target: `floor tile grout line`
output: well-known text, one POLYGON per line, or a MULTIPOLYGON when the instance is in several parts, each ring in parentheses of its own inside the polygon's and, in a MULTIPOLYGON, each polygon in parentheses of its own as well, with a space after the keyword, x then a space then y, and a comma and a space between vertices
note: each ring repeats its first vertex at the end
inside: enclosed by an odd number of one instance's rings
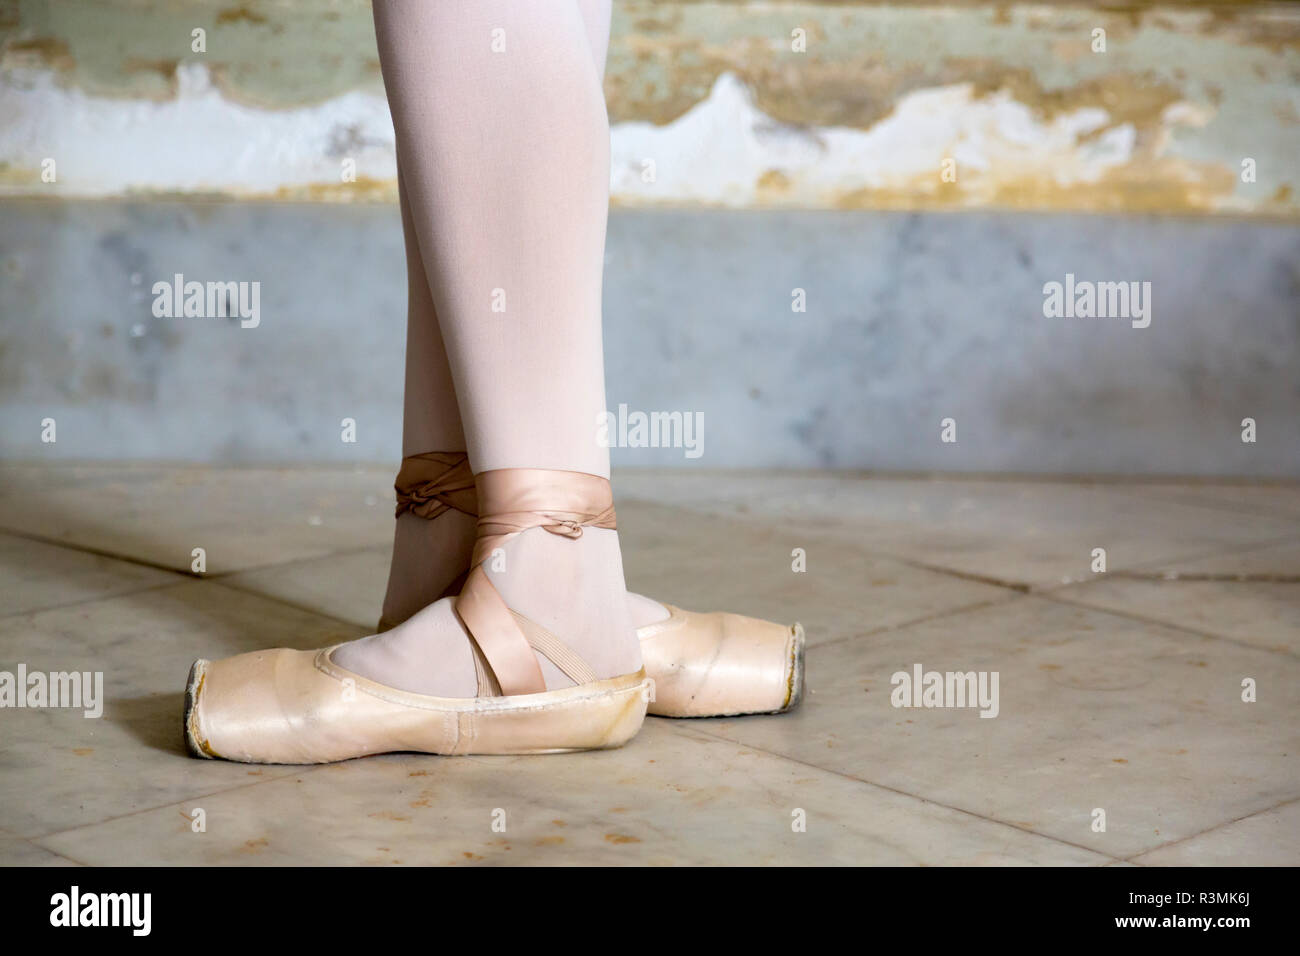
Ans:
POLYGON ((0 612, 0 622, 28 615, 41 614, 119 598, 133 596, 157 590, 163 590, 176 587, 184 582, 172 580, 160 582, 135 588, 92 596, 69 602, 9 612, 0 612))
POLYGON ((324 561, 334 558, 351 556, 390 546, 383 543, 365 545, 356 545, 319 554, 309 555, 233 570, 201 575, 205 579, 217 580, 245 574, 259 573, 288 567, 292 565, 324 561))
POLYGON ((1153 571, 1143 573, 1142 569, 1172 562, 1185 563, 1211 557, 1245 554, 1300 540, 1299 536, 1290 535, 1280 538, 1263 540, 1248 545, 1158 558, 1100 573, 1093 573, 1089 577, 1046 585, 1031 585, 1028 593, 1041 596, 1066 590, 1089 588, 1104 584, 1108 579, 1119 578, 1131 581, 1174 584, 1192 582, 1199 580, 1220 581, 1227 583, 1292 583, 1287 576, 1235 576, 1219 575, 1205 576, 1199 579, 1192 574, 1175 573, 1173 577, 1153 571))
MULTIPOLYGON (((0 614, 0 623, 29 614, 45 613, 157 591, 175 588, 188 582, 183 580, 161 582, 135 589, 96 596, 64 604, 0 614)), ((364 630, 367 626, 309 607, 291 602, 279 597, 251 590, 228 581, 212 580, 210 583, 244 595, 260 599, 336 624, 364 630)), ((199 577, 190 580, 205 580, 199 577)))
POLYGON ((18 838, 23 842, 30 846, 69 862, 77 866, 86 867, 90 867, 94 865, 77 859, 59 851, 52 850, 48 847, 42 846, 29 838, 18 838))
POLYGON ((146 559, 114 552, 90 546, 58 540, 42 535, 16 529, 6 526, 0 526, 0 533, 27 540, 67 550, 101 557, 176 575, 180 577, 195 579, 203 577, 190 571, 182 570, 146 559))
MULTIPOLYGON (((1013 581, 928 563, 893 550, 882 550, 868 545, 856 545, 861 555, 869 559, 883 559, 912 568, 966 581, 1028 594, 1034 586, 1029 583, 1013 581)), ((786 518, 779 518, 776 523, 777 528, 807 530, 824 534, 832 533, 836 525, 828 525, 819 527, 798 525, 796 521, 786 518)), ((832 541, 845 547, 856 546, 837 537, 832 537, 832 541)), ((735 520, 730 517, 723 520, 735 520)))
POLYGON ((265 594, 226 580, 218 580, 211 582, 219 586, 238 593, 268 601, 290 609, 314 616, 333 623, 366 630, 368 633, 360 636, 369 636, 369 626, 335 616, 327 612, 293 602, 278 596, 265 594))
MULTIPOLYGON (((1044 593, 1057 589, 1096 583, 1087 579, 1039 585, 1029 582, 1015 581, 925 562, 895 551, 872 548, 868 545, 860 550, 867 558, 881 558, 922 570, 996 587, 1028 593, 1044 593)), ((1226 554, 1246 553, 1298 540, 1300 536, 1292 532, 1285 535, 1257 540, 1229 547, 1226 554)), ((1159 557, 1132 565, 1133 570, 1170 561, 1192 561, 1225 553, 1223 548, 1212 550, 1159 557)), ((696 511, 691 506, 669 505, 640 498, 638 503, 658 505, 723 521, 743 522, 739 516, 708 511, 696 511)), ((779 529, 787 529, 798 524, 791 516, 775 517, 775 526, 779 529)), ((834 525, 820 527, 806 526, 813 532, 828 533, 834 525)), ((836 543, 851 546, 835 537, 836 543)), ((1126 568, 1111 573, 1118 575, 1126 568)))
MULTIPOLYGON (((862 553, 869 557, 883 558, 921 570, 1027 594, 1040 595, 1067 588, 1075 588, 1101 583, 1107 575, 1047 584, 1036 584, 1031 581, 1015 581, 924 562, 896 552, 865 548, 862 553)), ((1281 537, 1264 539, 1227 549, 1222 549, 1156 558, 1110 572, 1110 576, 1128 576, 1127 572, 1171 561, 1185 562, 1225 554, 1242 554, 1300 540, 1300 536, 1289 534, 1281 537)), ((1143 580, 1147 579, 1132 575, 1132 579, 1143 580)))
POLYGON ((900 557, 893 558, 907 566, 964 580, 1015 591, 1021 593, 1030 593, 1033 586, 1027 583, 1009 581, 994 577, 929 564, 919 560, 900 557))
MULTIPOLYGON (((0 532, 53 546, 146 567, 193 579, 220 580, 237 575, 256 573, 308 562, 322 561, 337 557, 354 555, 382 547, 382 543, 362 545, 227 571, 200 574, 175 568, 142 558, 54 539, 1 525, 0 532)), ((1013 581, 921 561, 890 550, 863 548, 862 555, 895 561, 903 565, 950 577, 1023 593, 1044 594, 1064 588, 1077 587, 1099 582, 1084 580, 1041 586, 1028 582, 1013 581)), ((1226 553, 1221 549, 1157 558, 1112 573, 1118 576, 1126 572, 1168 561, 1189 561, 1226 553)), ((1230 549, 1227 554, 1247 553, 1297 540, 1297 535, 1289 534, 1276 538, 1264 539, 1230 549)), ((726 521, 738 521, 735 516, 700 512, 706 516, 726 521)), ((671 508, 691 512, 692 508, 666 505, 671 508)), ((640 503, 665 505, 664 503, 638 499, 640 503)), ((1260 582, 1268 584, 1271 578, 1260 582)))
MULTIPOLYGON (((72 827, 45 832, 37 836, 21 837, 43 849, 58 853, 40 842, 40 841, 102 826, 111 823, 189 803, 256 787, 263 784, 275 783, 299 774, 313 774, 329 768, 334 764, 302 765, 293 772, 286 773, 272 778, 242 783, 235 786, 218 789, 191 797, 186 797, 166 803, 160 804, 105 818, 101 820, 72 827)), ((237 764, 232 762, 232 766, 249 766, 249 764, 237 764)))
MULTIPOLYGON (((1175 562, 1186 563, 1212 557, 1245 554, 1300 540, 1300 536, 1288 535, 1278 538, 1262 539, 1248 544, 1151 559, 1100 573, 1093 573, 1089 577, 1045 586, 1034 586, 1030 592, 1040 595, 1073 588, 1080 588, 1102 584, 1109 578, 1121 577, 1127 580, 1167 582, 1172 583, 1193 579, 1179 573, 1177 577, 1169 577, 1153 571, 1143 573, 1142 569, 1175 562)), ((1234 578, 1229 580, 1245 583, 1253 583, 1248 579, 1234 578)))
POLYGON ((681 732, 702 734, 713 739, 760 752, 769 756, 813 769, 885 791, 913 799, 929 805, 939 807, 1029 835, 1086 851, 1106 858, 1111 862, 1126 862, 1122 857, 1044 833, 1018 826, 1013 823, 986 816, 964 808, 946 804, 937 800, 831 768, 823 767, 805 760, 752 744, 723 736, 698 727, 682 727, 681 732))
POLYGON ((1124 862, 1131 862, 1136 858, 1154 853, 1206 835, 1228 826, 1265 814, 1272 812, 1300 801, 1300 795, 1283 800, 1275 805, 1251 812, 1231 820, 1225 821, 1198 832, 1168 842, 1125 858, 1124 862))
POLYGON ((1255 644, 1233 637, 1208 631, 1204 631, 1174 622, 1129 611, 1087 603, 1081 600, 1072 600, 1065 597, 1048 593, 1035 596, 1055 603, 1077 607, 1095 612, 1115 615, 1146 624, 1175 630, 1200 637, 1224 642, 1245 649, 1277 654, 1293 658, 1300 656, 1295 652, 1255 644))
MULTIPOLYGON (((1145 488, 1140 484, 1127 486, 1122 482, 1117 482, 1115 486, 1125 494, 1146 499, 1158 499, 1165 502, 1227 513, 1275 518, 1281 520, 1300 521, 1300 515, 1287 513, 1281 510, 1272 510, 1266 506, 1243 504, 1223 504, 1202 499, 1162 497, 1151 488, 1145 488)), ((1245 488, 1258 487, 1276 487, 1294 490, 1294 485, 1287 483, 1276 485, 1252 483, 1248 480, 1240 486, 1245 488)), ((1195 488, 1195 485, 1185 486, 1195 488)))
POLYGON ((840 644, 848 641, 857 640, 889 633, 953 616, 980 611, 988 608, 1002 606, 1030 596, 1025 594, 1011 593, 968 604, 956 606, 889 625, 883 625, 860 632, 807 645, 808 652, 840 644))
MULTIPOLYGON (((1279 521, 1300 523, 1300 515, 1262 505, 1225 504, 1200 498, 1160 496, 1155 490, 1156 485, 1171 484, 1182 488, 1211 490, 1223 486, 1178 477, 1112 476, 1096 479, 1086 477, 1015 474, 988 475, 951 473, 894 474, 851 471, 826 473, 811 469, 803 473, 809 477, 823 477, 834 482, 836 478, 848 483, 890 482, 895 483, 917 483, 955 486, 981 484, 1007 485, 1026 484, 1036 487, 1064 487, 1086 492, 1112 491, 1133 498, 1162 501, 1166 504, 1208 511, 1272 518, 1279 521)), ((1243 488, 1276 488, 1295 492, 1300 497, 1300 486, 1292 479, 1246 479, 1232 486, 1243 488)), ((724 499, 708 499, 696 503, 671 506, 721 517, 720 509, 729 503, 724 499)), ((634 494, 626 500, 650 504, 665 504, 662 500, 634 494)), ((740 469, 740 471, 764 471, 764 469, 740 469)))
MULTIPOLYGON (((1284 535, 1231 546, 1221 546, 1183 555, 1157 558, 1120 568, 1108 573, 1119 574, 1140 572, 1144 569, 1164 563, 1186 563, 1214 557, 1240 555, 1268 549, 1280 545, 1300 541, 1300 535, 1289 533, 1284 535)), ((1105 574, 1096 577, 1104 580, 1105 574)))
MULTIPOLYGON (((383 546, 379 544, 360 546, 235 570, 203 574, 183 571, 146 560, 93 548, 54 540, 8 528, 0 528, 0 532, 67 550, 94 555, 167 572, 187 580, 208 580, 306 612, 314 613, 338 622, 361 627, 365 626, 301 605, 232 584, 228 578, 363 553, 383 546)), ((1046 596, 1068 589, 1077 589, 1104 582, 1105 577, 1067 582, 1044 587, 1025 582, 1013 582, 922 562, 891 552, 864 550, 865 555, 885 558, 907 566, 945 576, 1001 588, 1024 595, 1046 596)), ((1131 574, 1133 570, 1166 561, 1187 561, 1226 553, 1220 550, 1190 555, 1160 558, 1109 573, 1111 577, 1121 577, 1128 580, 1174 583, 1199 580, 1195 578, 1148 577, 1131 574)), ((1280 538, 1264 540, 1229 550, 1227 554, 1249 553, 1300 539, 1292 534, 1280 538)), ((1200 579, 1232 583, 1294 583, 1290 577, 1214 577, 1200 579)), ((26 613, 51 610, 87 602, 80 601, 0 615, 0 619, 26 613)), ((156 585, 103 596, 107 598, 150 590, 166 585, 156 585)), ((907 625, 903 624, 867 631, 862 636, 907 625)), ((928 618, 920 618, 906 623, 918 623, 928 618)), ((1204 636, 1222 637, 1205 632, 1204 636)))
POLYGON ((228 580, 237 575, 364 552, 382 546, 374 545, 289 560, 284 562, 234 571, 207 574, 182 571, 142 559, 117 554, 89 547, 51 540, 44 537, 0 526, 0 533, 78 553, 88 554, 173 574, 175 579, 94 596, 70 602, 11 612, 0 612, 0 621, 29 614, 42 613, 174 587, 189 582, 209 581, 250 596, 257 597, 340 624, 362 628, 367 626, 245 587, 228 580))
MULTIPOLYGON (((1267 539, 1237 548, 1157 558, 1128 567, 1114 570, 1105 575, 1048 584, 1036 584, 1030 581, 1016 581, 951 568, 914 559, 892 552, 866 550, 865 554, 881 557, 921 570, 1027 594, 1041 595, 1067 588, 1076 588, 1101 583, 1107 576, 1141 580, 1177 581, 1182 578, 1170 579, 1160 576, 1144 577, 1131 572, 1165 562, 1186 562, 1223 554, 1244 554, 1300 539, 1292 534, 1281 538, 1267 539)), ((1259 583, 1293 583, 1289 577, 1260 578, 1259 583)), ((1252 583, 1250 579, 1224 578, 1233 582, 1252 583)))
MULTIPOLYGON (((1110 572, 1111 576, 1133 581, 1147 583, 1158 583, 1171 585, 1205 583, 1250 584, 1300 584, 1300 575, 1259 573, 1243 574, 1215 573, 1191 573, 1177 572, 1172 576, 1154 573, 1141 574, 1120 571, 1110 572)), ((1081 584, 1093 582, 1078 582, 1081 584)))
POLYGON ((241 574, 261 572, 286 567, 293 564, 327 560, 331 558, 353 555, 385 547, 384 543, 351 546, 287 559, 282 561, 223 571, 199 573, 163 564, 149 559, 67 541, 62 541, 38 534, 0 525, 0 533, 70 551, 92 555, 173 574, 185 579, 198 580, 216 580, 241 574))
MULTIPOLYGON (((833 543, 850 548, 856 547, 861 555, 869 559, 883 559, 917 569, 999 588, 1027 593, 1033 585, 1020 582, 1009 581, 936 565, 929 565, 914 558, 889 550, 881 550, 868 546, 856 545, 832 536, 833 543)), ((746 524, 743 516, 695 510, 690 506, 674 505, 647 499, 636 499, 637 504, 656 505, 691 515, 732 523, 746 524)), ((772 528, 779 531, 795 531, 828 534, 837 526, 832 524, 817 526, 799 524, 797 517, 785 515, 774 518, 772 528)))

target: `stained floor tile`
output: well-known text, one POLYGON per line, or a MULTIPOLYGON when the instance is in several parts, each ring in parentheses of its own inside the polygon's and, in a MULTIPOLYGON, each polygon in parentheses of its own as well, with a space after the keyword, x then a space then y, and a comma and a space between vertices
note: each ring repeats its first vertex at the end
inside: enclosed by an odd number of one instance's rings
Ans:
POLYGON ((92 862, 191 864, 628 864, 1042 864, 1093 865, 1108 862, 1105 856, 705 736, 655 720, 629 745, 621 750, 531 758, 444 758, 399 754, 336 765, 42 839, 40 845, 92 862), (194 833, 195 808, 203 810, 206 832, 194 833))
POLYGON ((1109 614, 1028 596, 1012 602, 824 647, 808 657, 809 696, 804 707, 781 720, 730 719, 700 722, 706 732, 1121 857, 1125 857, 1300 795, 1300 660, 1284 655, 1152 625, 1109 614), (1000 708, 997 718, 983 719, 975 709, 897 708, 891 705, 892 675, 920 663, 926 671, 998 671, 1000 708), (1241 681, 1248 677, 1258 681, 1258 703, 1243 703, 1241 681), (1106 832, 1091 830, 1096 809, 1105 811, 1106 832))
POLYGON ((380 615, 391 559, 390 545, 288 563, 258 570, 238 573, 221 578, 222 584, 356 624, 372 634, 380 615))
POLYGON ((679 477, 631 473, 617 475, 619 493, 630 499, 654 500, 703 513, 730 516, 751 514, 834 536, 869 553, 891 556, 1004 583, 1049 587, 1090 578, 1095 548, 1105 548, 1109 570, 1138 567, 1157 561, 1196 557, 1227 547, 1244 546, 1300 532, 1300 515, 1253 514, 1206 507, 1200 502, 1135 494, 1122 485, 1095 482, 861 478, 839 475, 689 473, 679 477))
POLYGON ((95 554, 0 533, 0 614, 17 614, 178 582, 178 575, 95 554))
POLYGON ((1120 611, 1158 621, 1227 637, 1267 649, 1300 655, 1300 583, 1268 583, 1184 580, 1161 582, 1115 577, 1086 586, 1069 588, 1056 592, 1063 598, 1089 606, 1120 611))
POLYGON ((181 733, 184 684, 192 661, 199 656, 213 658, 269 646, 312 647, 359 635, 360 630, 209 582, 196 581, 62 608, 0 619, 0 669, 14 674, 21 662, 31 671, 103 672, 103 716, 86 718, 84 709, 7 709, 0 714, 4 724, 4 746, 0 758, 0 825, 15 835, 29 837, 95 822, 290 771, 285 768, 257 768, 191 759, 184 754, 181 733))
POLYGON ((1300 583, 1300 538, 1279 542, 1242 548, 1222 549, 1191 559, 1160 562, 1143 567, 1139 572, 1144 576, 1166 580, 1200 580, 1212 578, 1230 581, 1254 580, 1300 583))
POLYGON ((633 501, 619 507, 620 530, 625 539, 625 571, 629 589, 693 610, 725 610, 777 621, 803 624, 810 645, 898 625, 958 608, 1010 598, 1014 591, 914 567, 902 562, 876 556, 838 538, 773 523, 759 516, 741 520, 695 514, 679 509, 633 501))
POLYGON ((31 867, 36 866, 60 867, 77 866, 75 862, 23 839, 0 837, 0 866, 11 867, 31 867))
POLYGON ((323 768, 257 767, 187 758, 179 738, 183 683, 191 661, 272 646, 315 647, 369 632, 381 600, 392 530, 390 467, 249 469, 112 465, 0 465, 0 532, 0 566, 0 669, 103 671, 106 705, 98 720, 70 710, 4 710, 0 760, 0 863, 770 863, 1031 864, 1298 863, 1300 698, 1295 585, 1286 576, 1300 545, 1300 501, 1293 487, 867 478, 842 474, 621 472, 614 477, 629 587, 669 602, 804 623, 809 636, 809 695, 792 715, 701 721, 652 720, 622 751, 541 757, 452 759, 399 754, 323 768), (892 708, 890 676, 917 663, 937 671, 998 670, 1000 716, 985 720, 970 710, 892 708), (207 549, 209 579, 192 579, 90 553, 96 551, 187 573, 193 546, 207 549), (1108 576, 1090 572, 1091 548, 1107 548, 1108 576), (1242 679, 1257 681, 1258 703, 1241 702, 1242 679), (204 808, 206 832, 194 832, 194 808, 204 808), (1106 831, 1094 831, 1094 810, 1106 811, 1106 831), (808 570, 792 569, 797 547, 808 570), (498 808, 507 829, 491 829, 498 808))
POLYGON ((1143 482, 1132 486, 1132 493, 1152 498, 1182 501, 1234 511, 1243 511, 1281 516, 1300 517, 1300 483, 1284 483, 1252 484, 1241 482, 1199 482, 1184 484, 1165 482, 1143 482))
POLYGON ((352 468, 256 468, 63 465, 52 467, 0 465, 0 530, 8 529, 186 572, 193 568, 195 548, 203 548, 207 574, 224 573, 391 542, 393 497, 391 471, 375 466, 352 468))
POLYGON ((1300 857, 1300 802, 1292 802, 1283 806, 1265 811, 1225 825, 1167 847, 1160 848, 1135 858, 1133 863, 1150 866, 1295 866, 1300 857))

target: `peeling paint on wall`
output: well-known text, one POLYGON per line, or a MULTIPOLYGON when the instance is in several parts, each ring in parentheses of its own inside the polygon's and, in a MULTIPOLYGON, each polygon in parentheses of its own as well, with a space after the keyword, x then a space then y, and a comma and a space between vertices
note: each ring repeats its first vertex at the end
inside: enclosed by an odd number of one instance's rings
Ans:
POLYGON ((60 85, 51 74, 11 71, 0 78, 0 113, 9 118, 0 132, 0 154, 7 164, 0 171, 0 191, 11 194, 101 198, 130 194, 209 194, 251 198, 294 194, 293 190, 315 190, 332 199, 388 197, 395 192, 393 129, 384 97, 373 93, 349 92, 316 105, 268 111, 234 102, 223 96, 202 64, 185 64, 177 70, 175 97, 158 101, 125 100, 96 96, 60 85), (56 159, 57 183, 45 184, 40 179, 41 163, 46 156, 56 159), (343 159, 355 162, 357 182, 342 183, 343 159))
MULTIPOLYGON (((970 86, 972 105, 1001 97, 1026 109, 1039 129, 1052 130, 1057 117, 1101 109, 1107 117, 1090 136, 1132 136, 1132 160, 1081 182, 1071 175, 1073 158, 1063 168, 1002 157, 1014 167, 984 178, 979 188, 945 188, 933 166, 911 184, 867 191, 821 192, 833 205, 964 206, 974 202, 1016 208, 1197 212, 1212 209, 1291 217, 1300 213, 1295 201, 1300 140, 1300 7, 1274 4, 1067 4, 967 3, 924 6, 847 3, 660 3, 638 0, 618 5, 606 83, 613 118, 668 124, 700 102, 722 73, 733 73, 753 91, 757 108, 781 123, 808 129, 877 129, 913 94, 970 86), (1093 30, 1105 30, 1106 52, 1092 52, 1093 30), (1254 159, 1256 182, 1242 182, 1241 164, 1254 159), (806 34, 806 53, 790 49, 794 30, 806 34)), ((773 175, 779 194, 801 186, 773 175)))
MULTIPOLYGON (((797 127, 777 122, 756 107, 751 91, 732 74, 722 74, 707 97, 671 123, 624 122, 612 126, 612 194, 616 203, 643 205, 703 204, 734 207, 877 208, 1004 206, 1009 208, 1190 209, 1209 212, 1251 210, 1236 197, 1232 171, 1165 155, 1162 150, 1181 130, 1197 128, 1210 121, 1210 111, 1175 102, 1162 110, 1158 136, 1141 137, 1133 123, 1114 124, 1108 111, 1091 106, 1046 117, 1002 90, 981 94, 969 83, 910 92, 870 129, 797 127), (953 179, 942 178, 945 161, 953 179)), ((144 103, 103 98, 60 87, 48 74, 0 78, 0 110, 11 118, 0 134, 0 154, 11 158, 0 180, 0 193, 107 198, 127 194, 188 194, 338 200, 391 199, 394 188, 393 130, 382 96, 353 92, 310 107, 265 111, 230 102, 214 87, 202 65, 181 68, 176 99, 144 103), (57 157, 58 182, 42 184, 38 172, 44 155, 57 157), (342 160, 354 163, 356 181, 342 182, 342 160)))
MULTIPOLYGON (((846 2, 660 2, 616 1, 606 86, 613 129, 613 192, 618 203, 879 208, 1003 208, 1228 213, 1300 217, 1296 156, 1300 147, 1300 9, 1266 4, 1201 5, 1172 3, 1115 5, 960 3, 926 7, 846 2), (1091 51, 1092 30, 1106 30, 1106 53, 1091 51), (790 49, 794 30, 805 31, 806 53, 790 49), (1239 172, 1248 158, 1257 180, 1246 183, 1239 172)), ((393 198, 392 132, 382 95, 368 6, 363 0, 207 3, 190 0, 16 0, 0 18, 0 191, 11 195, 110 196, 137 192, 343 201, 393 198), (191 56, 187 39, 194 24, 209 30, 209 54, 191 56), (59 162, 58 186, 40 181, 40 162, 50 156, 59 162), (340 182, 344 158, 356 161, 357 182, 340 182)))
MULTIPOLYGON (((646 123, 620 123, 614 131, 614 193, 626 202, 656 203, 664 195, 683 201, 739 206, 894 208, 995 205, 1018 208, 1060 207, 1087 195, 1090 208, 1150 208, 1126 180, 1140 163, 1145 182, 1150 161, 1161 162, 1162 200, 1207 211, 1223 211, 1233 206, 1231 173, 1162 157, 1141 146, 1133 124, 1115 124, 1107 110, 1088 107, 1044 117, 1003 90, 980 95, 972 83, 915 91, 902 96, 891 113, 867 129, 794 127, 778 123, 755 107, 748 89, 730 74, 722 75, 705 101, 665 127, 646 123), (656 164, 656 182, 646 184, 638 174, 644 156, 673 158, 656 164), (948 159, 951 181, 941 175, 948 159)), ((1181 128, 1204 122, 1204 115, 1176 103, 1163 112, 1161 143, 1181 128)))

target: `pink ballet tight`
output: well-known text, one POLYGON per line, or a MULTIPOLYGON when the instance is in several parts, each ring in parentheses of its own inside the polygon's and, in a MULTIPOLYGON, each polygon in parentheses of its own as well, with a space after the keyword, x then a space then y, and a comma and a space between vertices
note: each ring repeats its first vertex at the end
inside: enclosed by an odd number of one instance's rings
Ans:
MULTIPOLYGON (((601 87, 610 13, 608 0, 375 0, 374 11, 381 63, 396 133, 409 288, 404 454, 466 449, 474 473, 503 468, 541 468, 609 476, 608 450, 597 441, 596 421, 605 404, 600 307, 609 177, 608 123, 601 87)), ((641 665, 625 590, 617 531, 590 527, 575 541, 534 529, 510 540, 488 573, 508 605, 564 639, 603 677, 633 672, 641 665)), ((475 676, 468 641, 449 601, 435 601, 392 631, 344 646, 334 656, 341 665, 393 687, 442 696, 474 696, 475 676)), ((452 511, 430 520, 404 514, 399 521, 385 615, 401 620, 465 569, 474 534, 472 518, 452 511)), ((566 686, 568 679, 542 659, 548 687, 566 686)))

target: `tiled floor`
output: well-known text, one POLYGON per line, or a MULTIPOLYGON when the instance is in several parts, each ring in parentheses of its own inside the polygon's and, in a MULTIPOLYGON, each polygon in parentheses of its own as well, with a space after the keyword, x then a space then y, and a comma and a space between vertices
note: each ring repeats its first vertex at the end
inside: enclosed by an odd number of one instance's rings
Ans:
POLYGON ((807 697, 792 715, 691 721, 648 720, 639 737, 619 751, 540 757, 464 758, 394 755, 317 768, 256 767, 187 758, 179 741, 183 683, 190 661, 274 645, 308 647, 369 633, 387 572, 392 480, 387 468, 283 469, 0 465, 0 671, 102 670, 107 701, 100 720, 70 710, 0 709, 0 864, 483 863, 1300 864, 1300 486, 885 479, 822 474, 622 473, 615 482, 630 587, 691 608, 719 607, 804 624, 809 637, 807 697), (986 720, 972 708, 894 708, 890 676, 919 664, 926 670, 998 672, 998 716, 986 720), (205 549, 207 573, 191 574, 193 548, 205 549), (791 571, 794 548, 806 552, 807 572, 791 571), (1092 571, 1095 548, 1106 549, 1106 572, 1092 571))

